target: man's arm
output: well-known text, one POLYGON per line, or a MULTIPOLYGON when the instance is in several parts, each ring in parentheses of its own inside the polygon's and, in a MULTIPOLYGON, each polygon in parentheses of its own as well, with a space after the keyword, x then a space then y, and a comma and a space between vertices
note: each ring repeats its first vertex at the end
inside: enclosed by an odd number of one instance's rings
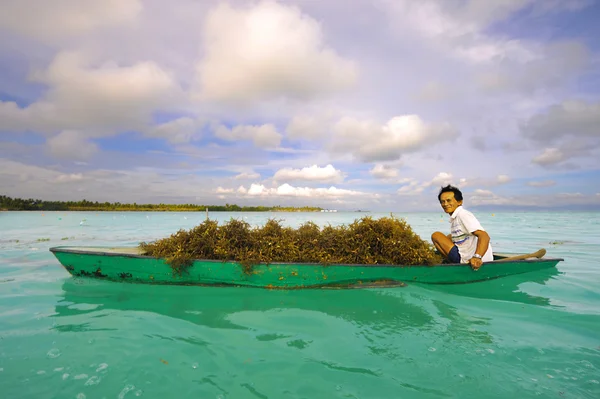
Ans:
MULTIPOLYGON (((472 233, 478 238, 477 246, 475 253, 483 256, 486 252, 488 248, 490 242, 490 238, 487 232, 481 230, 477 230, 472 233)), ((470 265, 474 270, 478 270, 481 266, 483 262, 480 258, 473 257, 469 261, 470 265)))

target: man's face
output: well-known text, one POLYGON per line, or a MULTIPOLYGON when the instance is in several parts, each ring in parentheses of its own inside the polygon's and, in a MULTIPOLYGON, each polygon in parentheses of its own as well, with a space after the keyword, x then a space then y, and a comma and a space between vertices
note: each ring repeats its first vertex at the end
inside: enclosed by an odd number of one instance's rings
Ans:
POLYGON ((457 207, 461 206, 463 201, 457 201, 454 196, 454 192, 445 192, 441 194, 440 199, 440 203, 443 209, 447 214, 451 214, 455 211, 457 207))

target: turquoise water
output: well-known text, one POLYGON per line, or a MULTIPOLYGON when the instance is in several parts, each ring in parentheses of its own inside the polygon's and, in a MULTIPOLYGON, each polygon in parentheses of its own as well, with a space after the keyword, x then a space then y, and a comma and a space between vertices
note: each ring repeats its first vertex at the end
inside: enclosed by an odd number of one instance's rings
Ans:
MULTIPOLYGON (((492 244, 498 252, 530 252, 545 247, 549 257, 565 258, 555 270, 466 285, 438 286, 339 290, 271 291, 263 289, 156 286, 111 283, 70 277, 47 249, 58 245, 134 245, 170 235, 181 228, 188 229, 203 221, 205 213, 156 213, 0 212, 0 398, 445 398, 600 398, 600 265, 596 254, 600 245, 600 213, 476 213, 492 238, 492 244)), ((292 227, 310 219, 321 225, 348 224, 365 213, 211 213, 210 218, 224 222, 233 216, 257 225, 273 217, 292 227)), ((448 231, 447 218, 440 213, 394 214, 405 218, 420 236, 427 239, 434 230, 448 231)), ((375 218, 389 214, 369 214, 375 218)))

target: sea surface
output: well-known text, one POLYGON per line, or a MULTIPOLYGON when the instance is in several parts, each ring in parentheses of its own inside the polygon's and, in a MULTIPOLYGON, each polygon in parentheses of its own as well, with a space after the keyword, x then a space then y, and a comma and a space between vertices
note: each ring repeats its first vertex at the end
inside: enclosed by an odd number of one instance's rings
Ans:
MULTIPOLYGON (((495 251, 525 253, 546 247, 548 257, 564 258, 555 269, 466 285, 432 286, 409 284, 405 287, 337 290, 268 290, 255 288, 164 286, 105 282, 71 277, 47 249, 61 245, 132 245, 165 237, 181 229, 190 229, 205 220, 206 213, 96 212, 0 212, 0 398, 213 398, 585 398, 600 398, 600 213, 475 212, 490 235, 495 251)), ((214 213, 207 215, 223 224, 234 217, 259 226, 272 217, 293 228, 309 220, 322 226, 348 224, 366 215, 375 218, 390 215, 370 213, 214 213)), ((424 240, 434 231, 449 231, 448 216, 438 212, 400 214, 424 240)))

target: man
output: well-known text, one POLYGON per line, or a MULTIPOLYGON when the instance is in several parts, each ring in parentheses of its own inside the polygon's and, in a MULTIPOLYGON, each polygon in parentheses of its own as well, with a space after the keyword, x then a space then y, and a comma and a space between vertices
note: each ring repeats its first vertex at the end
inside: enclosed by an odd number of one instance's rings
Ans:
POLYGON ((442 187, 438 195, 438 199, 445 212, 450 215, 451 230, 451 234, 446 235, 439 231, 432 234, 431 238, 436 248, 440 252, 452 263, 469 263, 472 269, 476 271, 481 267, 483 262, 493 261, 493 254, 490 242, 490 237, 473 214, 462 207, 463 201, 463 197, 461 191, 457 188, 449 185, 442 187))

